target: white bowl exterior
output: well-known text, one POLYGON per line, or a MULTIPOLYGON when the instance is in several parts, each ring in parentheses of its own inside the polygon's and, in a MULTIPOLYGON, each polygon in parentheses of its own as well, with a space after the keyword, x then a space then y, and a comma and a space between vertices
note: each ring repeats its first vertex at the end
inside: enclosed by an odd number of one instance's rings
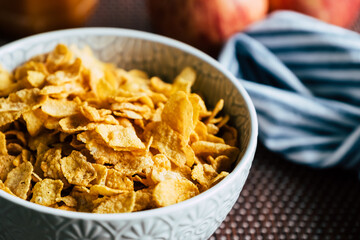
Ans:
POLYGON ((120 67, 127 69, 137 68, 170 80, 186 66, 192 66, 199 73, 194 89, 204 95, 207 103, 213 106, 222 97, 225 101, 225 111, 230 114, 234 125, 240 131, 241 153, 239 162, 231 174, 218 184, 209 190, 193 198, 173 206, 136 213, 122 214, 96 214, 69 212, 44 207, 10 196, 0 190, 0 239, 122 239, 206 239, 213 234, 229 212, 236 201, 248 175, 255 152, 257 135, 257 122, 254 108, 246 92, 236 79, 226 71, 214 60, 197 50, 182 43, 152 34, 129 30, 105 28, 86 28, 52 32, 38 35, 17 41, 0 48, 0 63, 9 70, 13 70, 17 66, 35 55, 50 51, 58 43, 63 43, 69 45, 88 46, 94 50, 95 55, 104 61, 115 63, 120 67))

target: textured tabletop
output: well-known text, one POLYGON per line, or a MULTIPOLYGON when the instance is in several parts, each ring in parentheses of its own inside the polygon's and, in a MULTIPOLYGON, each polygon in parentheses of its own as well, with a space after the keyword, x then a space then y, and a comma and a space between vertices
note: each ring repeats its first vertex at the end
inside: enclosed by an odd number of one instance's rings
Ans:
POLYGON ((291 163, 268 151, 261 144, 257 150, 253 165, 246 183, 235 206, 220 227, 210 239, 254 239, 258 240, 263 239, 269 240, 298 239, 359 239, 360 233, 360 184, 357 174, 337 169, 323 170, 316 170, 291 163))
MULTIPOLYGON (((236 204, 220 227, 210 239, 232 240, 241 239, 269 240, 276 239, 347 239, 360 239, 360 182, 356 173, 336 169, 322 170, 317 170, 291 163, 272 153, 259 144, 249 177, 236 204)), ((93 17, 88 21, 87 26, 96 26, 119 27, 151 31, 145 8, 144 0, 100 0, 100 3, 93 17)), ((360 23, 353 28, 360 31, 360 23)))

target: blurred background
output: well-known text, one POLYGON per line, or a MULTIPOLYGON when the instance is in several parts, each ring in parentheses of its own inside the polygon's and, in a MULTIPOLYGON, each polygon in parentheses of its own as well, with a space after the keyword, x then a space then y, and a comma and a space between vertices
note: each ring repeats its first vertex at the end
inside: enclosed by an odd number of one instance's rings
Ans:
POLYGON ((38 0, 0 0, 0 27, 1 33, 0 38, 4 42, 41 32, 65 28, 98 26, 127 28, 154 32, 174 38, 190 44, 212 55, 216 56, 223 42, 236 32, 244 30, 249 25, 264 18, 271 12, 283 9, 294 10, 342 27, 360 31, 359 16, 360 0, 233 0, 120 0, 62 0, 58 1, 38 0))
MULTIPOLYGON (((297 11, 336 25, 345 28, 360 32, 360 0, 56 0, 0 0, 0 45, 25 36, 52 30, 77 27, 119 27, 153 32, 172 37, 190 44, 216 57, 223 43, 233 34, 244 29, 271 14, 271 12, 284 9, 297 11)), ((236 204, 220 227, 210 239, 257 239, 360 239, 360 182, 356 173, 335 169, 317 170, 286 161, 280 156, 267 150, 260 142, 253 165, 246 184, 236 204)))

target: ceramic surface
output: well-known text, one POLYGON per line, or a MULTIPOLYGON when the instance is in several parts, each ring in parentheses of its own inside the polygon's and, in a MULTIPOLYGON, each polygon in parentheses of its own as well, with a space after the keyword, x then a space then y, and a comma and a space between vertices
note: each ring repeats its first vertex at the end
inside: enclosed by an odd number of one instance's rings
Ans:
POLYGON ((6 69, 11 70, 35 55, 50 51, 57 43, 63 43, 68 45, 75 44, 80 47, 89 46, 101 60, 114 63, 128 70, 134 68, 141 69, 152 75, 156 75, 171 80, 186 66, 192 66, 199 74, 193 90, 202 94, 209 105, 213 107, 220 97, 225 100, 225 110, 231 117, 232 123, 240 133, 240 146, 241 152, 237 165, 230 175, 211 189, 193 198, 178 204, 163 208, 134 213, 118 214, 96 214, 69 212, 40 206, 9 195, 0 190, 0 240, 23 239, 42 239, 46 240, 87 239, 107 240, 134 239, 144 240, 153 239, 206 239, 211 236, 227 215, 236 201, 248 175, 255 152, 257 136, 257 123, 254 108, 249 97, 243 88, 234 77, 221 67, 216 61, 197 50, 179 42, 152 34, 129 30, 105 28, 83 28, 46 33, 23 39, 4 46, 0 48, 0 62, 6 69))

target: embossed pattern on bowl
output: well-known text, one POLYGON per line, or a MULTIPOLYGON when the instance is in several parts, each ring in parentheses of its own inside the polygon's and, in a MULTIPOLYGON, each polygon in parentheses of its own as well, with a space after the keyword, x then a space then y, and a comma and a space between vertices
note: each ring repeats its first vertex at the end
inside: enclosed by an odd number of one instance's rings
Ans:
POLYGON ((186 66, 192 66, 198 73, 198 77, 193 89, 203 95, 208 105, 213 106, 222 97, 225 101, 225 110, 231 117, 232 123, 240 133, 239 137, 241 153, 236 166, 232 173, 217 185, 205 192, 193 198, 172 206, 135 213, 101 215, 97 214, 69 212, 40 206, 9 195, 0 190, 0 239, 42 239, 46 240, 85 239, 113 240, 128 239, 181 239, 185 240, 198 239, 206 239, 213 234, 229 212, 237 199, 247 178, 255 152, 257 137, 257 123, 254 108, 249 97, 244 89, 236 79, 225 70, 213 59, 193 48, 179 42, 152 34, 129 30, 106 28, 85 28, 53 32, 37 35, 8 44, 0 48, 0 62, 6 69, 11 70, 35 55, 50 51, 57 43, 74 44, 81 46, 89 46, 101 60, 114 63, 126 69, 136 68, 164 78, 170 80, 186 66))

